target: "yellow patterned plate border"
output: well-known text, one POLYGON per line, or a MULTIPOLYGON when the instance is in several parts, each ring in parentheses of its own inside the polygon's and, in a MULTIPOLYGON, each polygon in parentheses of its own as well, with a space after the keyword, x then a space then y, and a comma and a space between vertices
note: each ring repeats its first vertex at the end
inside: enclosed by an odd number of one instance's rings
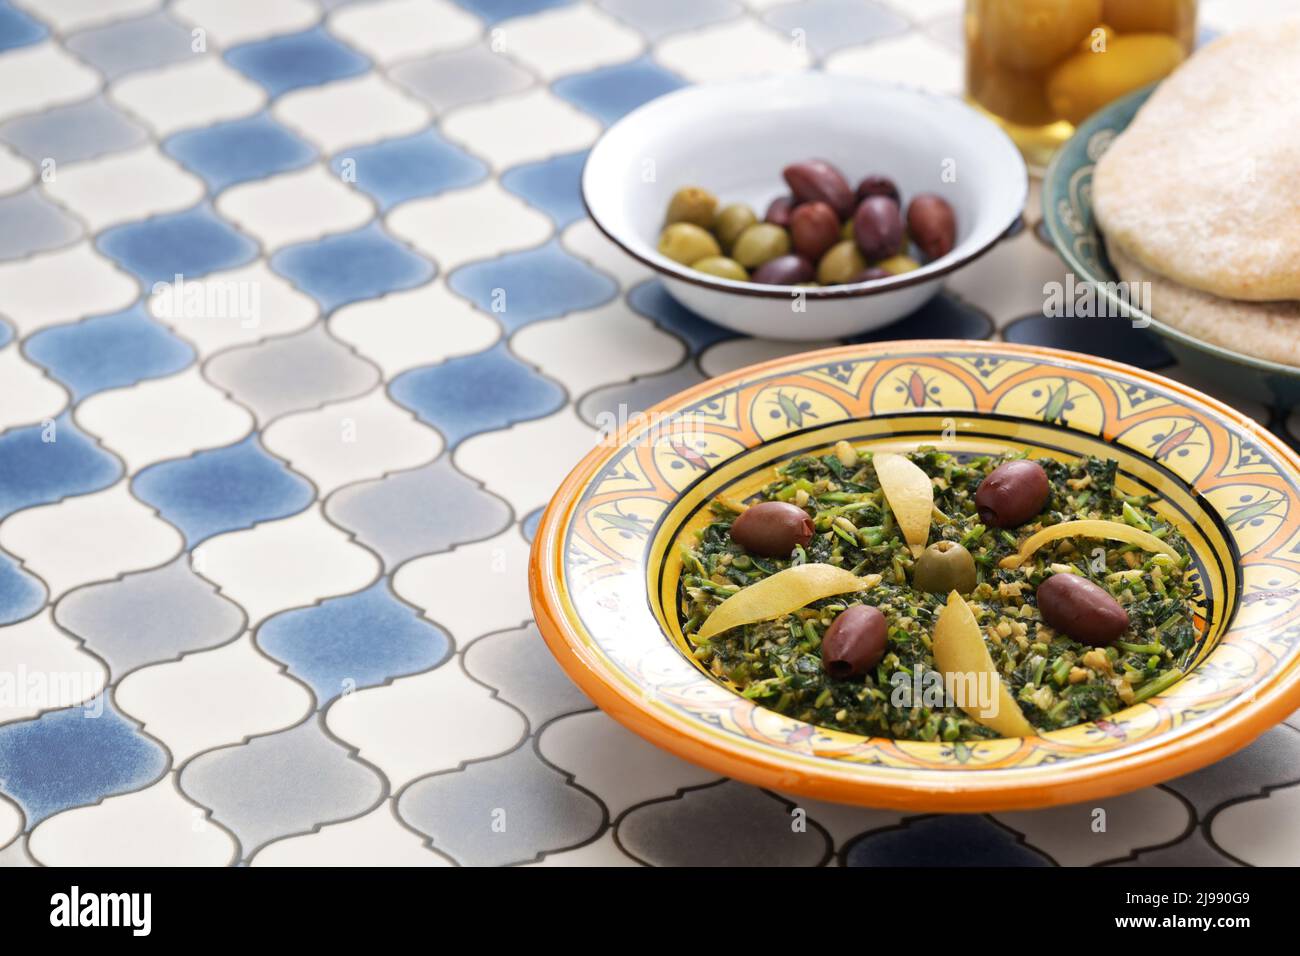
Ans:
POLYGON ((669 399, 633 419, 586 456, 563 483, 539 523, 530 561, 530 586, 537 625, 563 668, 603 709, 636 732, 682 757, 752 783, 830 800, 913 810, 978 811, 1042 806, 1108 796, 1187 772, 1235 751, 1300 706, 1300 458, 1252 419, 1181 384, 1129 366, 1064 351, 999 342, 905 341, 844 347, 783 358, 721 376, 669 399), (758 706, 706 675, 685 652, 677 605, 678 541, 701 522, 700 506, 719 491, 744 497, 767 480, 772 464, 786 456, 827 447, 840 437, 883 449, 944 440, 960 449, 1021 448, 1063 456, 1107 452, 1120 459, 1123 482, 1160 491, 1163 509, 1190 537, 1201 585, 1201 645, 1188 676, 1161 694, 1104 720, 1033 738, 943 744, 860 737, 806 724, 758 706))

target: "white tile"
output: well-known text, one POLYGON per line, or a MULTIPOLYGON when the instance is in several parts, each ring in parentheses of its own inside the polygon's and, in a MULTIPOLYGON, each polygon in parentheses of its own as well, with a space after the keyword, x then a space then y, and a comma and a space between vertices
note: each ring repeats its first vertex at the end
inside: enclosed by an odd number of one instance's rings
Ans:
POLYGON ((225 830, 210 821, 205 810, 182 797, 170 772, 155 784, 140 791, 110 797, 96 805, 74 808, 46 819, 33 830, 28 849, 36 859, 49 866, 218 866, 230 864, 236 856, 237 844, 225 830))
POLYGON ((193 558, 196 570, 219 587, 220 592, 244 608, 252 628, 274 613, 311 604, 324 598, 358 591, 374 581, 381 567, 372 553, 351 542, 350 537, 325 520, 317 504, 294 516, 215 536, 194 549, 193 558))
POLYGON ((157 664, 130 673, 117 687, 114 698, 117 707, 143 725, 143 731, 162 741, 171 752, 177 767, 199 752, 296 725, 313 711, 314 697, 302 684, 283 673, 283 666, 255 650, 250 633, 235 641, 210 650, 184 655, 180 660, 157 664))
POLYGON ((125 480, 105 490, 19 511, 0 522, 0 546, 19 558, 27 569, 45 581, 52 601, 73 587, 93 582, 109 580, 125 572, 155 567, 179 554, 183 542, 178 532, 130 494, 125 480))
POLYGON ((451 357, 483 351, 497 341, 501 333, 498 324, 466 300, 450 291, 442 277, 418 288, 348 305, 329 316, 329 327, 332 334, 381 367, 385 380, 390 380, 406 369, 439 363, 451 357))
POLYGON ((208 55, 158 69, 133 73, 118 81, 109 88, 110 99, 143 121, 161 138, 183 129, 207 126, 218 122, 247 116, 259 110, 267 100, 263 89, 214 56, 208 55))
POLYGON ((285 245, 311 240, 330 234, 353 230, 367 223, 374 215, 373 205, 322 165, 313 165, 305 169, 235 186, 223 192, 216 202, 218 212, 246 232, 260 240, 268 252, 285 245))
POLYGON ((625 290, 647 279, 656 274, 623 250, 604 235, 589 218, 584 217, 571 225, 561 234, 561 243, 566 249, 616 280, 625 290))
POLYGON ((4 399, 0 403, 0 433, 11 427, 33 424, 53 419, 68 405, 69 395, 65 389, 47 376, 44 371, 24 358, 17 343, 12 342, 0 351, 0 381, 4 399))
POLYGON ((271 843, 256 853, 249 866, 335 867, 382 866, 416 867, 452 865, 445 857, 427 848, 424 839, 401 824, 396 818, 390 800, 361 817, 325 826, 313 833, 291 837, 271 843))
POLYGON ((204 183, 150 143, 139 148, 98 159, 61 166, 52 180, 44 185, 50 196, 85 220, 90 232, 97 233, 112 225, 139 220, 161 213, 181 210, 199 203, 206 191, 204 183))
POLYGON ((963 0, 881 0, 889 7, 916 22, 927 22, 949 16, 960 15, 963 10, 963 0))
POLYGON ((297 32, 310 28, 320 17, 320 10, 307 0, 176 0, 171 9, 172 14, 184 22, 207 31, 209 40, 222 48, 280 34, 297 32))
POLYGON ((361 758, 377 766, 388 777, 394 793, 419 776, 442 770, 452 770, 466 761, 491 756, 511 749, 526 731, 526 724, 515 710, 495 699, 492 691, 468 678, 454 659, 429 672, 395 680, 387 685, 365 689, 338 698, 326 712, 326 725, 332 733, 359 750, 361 758), (473 733, 458 732, 455 728, 473 727, 473 733), (410 732, 415 727, 427 728, 429 732, 410 732))
POLYGON ((1298 12, 1294 0, 1201 0, 1201 24, 1224 33, 1293 17, 1298 12))
POLYGON ((61 33, 68 33, 100 24, 141 15, 162 6, 163 0, 13 0, 13 5, 24 9, 29 13, 53 26, 61 33))
POLYGON ((83 650, 81 643, 56 627, 51 618, 51 609, 48 607, 39 614, 22 622, 0 628, 0 686, 8 684, 0 698, 0 724, 32 717, 45 710, 67 708, 90 701, 100 693, 107 681, 107 671, 99 659, 83 650))
POLYGON ((175 375, 96 393, 80 403, 76 412, 78 424, 87 432, 100 438, 106 447, 121 455, 131 475, 153 463, 187 456, 198 450, 222 447, 241 440, 253 429, 253 415, 203 378, 196 364, 175 375))
POLYGON ((306 328, 318 317, 319 309, 315 300, 294 288, 287 280, 271 271, 263 259, 239 269, 210 274, 198 280, 186 280, 177 294, 173 285, 150 297, 148 305, 151 314, 195 346, 201 359, 237 345, 248 344, 268 337, 284 335, 306 328))
POLYGON ((747 77, 807 69, 811 62, 806 49, 778 31, 749 19, 739 19, 701 30, 678 34, 662 42, 655 50, 655 58, 666 67, 695 82, 715 82, 747 77))
POLYGON ((920 33, 910 33, 903 36, 837 51, 825 60, 826 72, 875 79, 896 84, 902 78, 914 85, 938 92, 960 95, 964 86, 964 75, 961 57, 933 39, 920 33))
POLYGON ((56 105, 78 101, 94 94, 100 85, 100 75, 66 52, 54 42, 48 41, 7 51, 0 58, 0 122, 16 116, 39 111, 56 105))
POLYGON ((382 0, 378 2, 349 5, 334 11, 327 20, 329 30, 345 42, 365 53, 377 62, 387 65, 406 58, 464 46, 476 40, 484 27, 480 20, 447 0, 382 0))
POLYGON ((27 161, 21 158, 4 146, 0 144, 0 196, 16 192, 26 187, 35 178, 35 170, 27 161))
POLYGON ((443 119, 442 130, 447 137, 487 160, 499 170, 522 163, 575 151, 590 146, 602 129, 595 120, 551 94, 547 89, 538 88, 519 94, 461 108, 450 113, 443 119))
POLYGON ((321 499, 344 485, 431 462, 443 448, 443 440, 437 432, 417 421, 413 414, 395 405, 383 389, 376 389, 361 397, 278 418, 262 434, 262 442, 270 452, 286 460, 292 469, 312 480, 321 499))
POLYGON ((403 203, 387 215, 385 224, 393 234, 408 241, 426 256, 435 260, 443 275, 466 263, 536 246, 551 236, 552 227, 550 219, 502 188, 494 178, 469 188, 403 203))
POLYGON ((277 119, 318 145, 323 152, 331 154, 346 146, 365 144, 413 133, 426 126, 431 118, 423 106, 375 73, 371 72, 360 77, 290 92, 276 101, 272 111, 277 119))
POLYGON ((88 240, 73 246, 14 262, 0 264, 0 311, 17 329, 19 337, 24 337, 41 328, 94 315, 115 313, 129 307, 139 296, 139 284, 96 251, 88 240))
POLYGON ((644 43, 640 34, 595 8, 578 4, 503 21, 494 27, 493 36, 505 53, 533 70, 548 81, 567 74, 582 72, 633 59, 642 52, 644 43))
POLYGON ((454 461, 458 468, 483 482, 489 490, 507 499, 519 515, 524 515, 545 504, 576 462, 593 448, 599 437, 597 432, 580 420, 572 407, 566 407, 551 416, 517 424, 505 429, 478 434, 466 439, 454 451, 454 461), (530 466, 524 469, 502 468, 500 463, 507 460, 527 461, 530 466))
POLYGON ((709 347, 698 357, 701 369, 707 376, 716 376, 760 362, 808 351, 834 346, 841 343, 835 341, 810 342, 804 341, 783 341, 749 338, 728 339, 709 347))

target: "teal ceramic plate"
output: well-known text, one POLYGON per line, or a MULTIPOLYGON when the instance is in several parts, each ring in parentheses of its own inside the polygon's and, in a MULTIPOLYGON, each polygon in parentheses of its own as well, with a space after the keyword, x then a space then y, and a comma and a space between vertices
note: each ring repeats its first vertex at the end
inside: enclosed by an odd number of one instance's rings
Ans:
MULTIPOLYGON (((1092 282, 1116 309, 1125 307, 1110 284, 1120 281, 1109 260, 1093 214, 1091 192, 1094 167, 1116 136, 1124 130, 1154 89, 1153 85, 1114 102, 1084 122, 1056 154, 1045 175, 1042 191, 1044 221, 1053 244, 1080 282, 1092 282)), ((1212 380, 1220 381, 1239 394, 1276 407, 1287 408, 1300 404, 1300 369, 1235 352, 1201 340, 1161 322, 1159 318, 1132 307, 1134 320, 1149 320, 1151 329, 1163 336, 1171 350, 1187 368, 1212 380)))

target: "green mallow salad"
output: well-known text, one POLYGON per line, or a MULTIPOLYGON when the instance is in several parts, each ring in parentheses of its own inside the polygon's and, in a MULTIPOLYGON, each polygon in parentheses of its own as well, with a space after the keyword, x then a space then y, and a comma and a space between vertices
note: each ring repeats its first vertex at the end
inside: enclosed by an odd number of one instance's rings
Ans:
POLYGON ((776 469, 776 479, 748 504, 720 498, 711 504, 714 519, 683 554, 684 630, 699 662, 757 703, 803 721, 857 734, 915 740, 950 741, 1035 734, 1107 717, 1174 684, 1196 643, 1187 542, 1151 509, 1151 496, 1125 496, 1115 488, 1116 462, 1088 456, 1070 463, 1010 457, 960 457, 925 446, 907 454, 865 452, 839 441, 831 454, 793 459, 776 469))

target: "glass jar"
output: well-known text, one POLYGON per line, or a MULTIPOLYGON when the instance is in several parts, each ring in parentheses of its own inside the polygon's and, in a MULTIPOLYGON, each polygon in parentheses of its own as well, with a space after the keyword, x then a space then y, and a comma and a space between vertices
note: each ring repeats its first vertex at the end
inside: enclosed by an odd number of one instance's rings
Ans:
POLYGON ((1001 124, 1021 149, 1031 167, 1041 170, 1059 145, 1072 134, 1076 124, 1112 100, 1166 76, 1191 52, 1195 40, 1196 0, 966 0, 966 97, 1001 124))

